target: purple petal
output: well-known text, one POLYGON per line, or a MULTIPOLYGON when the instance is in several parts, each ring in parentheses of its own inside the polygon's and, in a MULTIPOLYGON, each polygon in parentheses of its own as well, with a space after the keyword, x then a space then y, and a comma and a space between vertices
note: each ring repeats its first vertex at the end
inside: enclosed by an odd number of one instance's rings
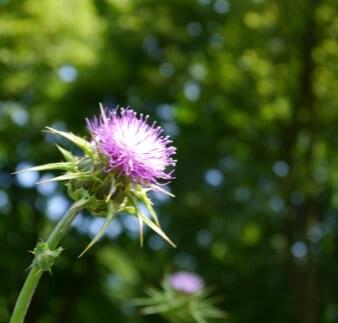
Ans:
POLYGON ((109 171, 116 170, 122 174, 129 177, 135 182, 143 184, 153 183, 158 184, 162 181, 170 181, 172 178, 172 173, 177 161, 173 159, 177 149, 171 145, 169 138, 162 135, 163 129, 154 122, 151 126, 148 123, 149 116, 139 115, 131 109, 127 108, 118 108, 120 109, 102 110, 100 116, 87 121, 88 128, 91 133, 93 140, 97 145, 99 151, 107 157, 109 165, 109 171))
POLYGON ((202 289, 204 285, 204 282, 202 278, 198 275, 193 273, 187 272, 177 272, 171 276, 170 281, 172 287, 178 291, 189 294, 194 293, 202 289))

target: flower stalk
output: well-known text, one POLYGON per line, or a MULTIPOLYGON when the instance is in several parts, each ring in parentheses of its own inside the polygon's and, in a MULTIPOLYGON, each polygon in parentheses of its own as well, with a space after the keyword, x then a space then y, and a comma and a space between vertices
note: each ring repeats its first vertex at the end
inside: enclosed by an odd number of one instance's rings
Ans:
POLYGON ((51 233, 46 242, 39 242, 36 247, 32 252, 35 256, 28 275, 18 297, 10 322, 11 323, 23 323, 32 298, 42 275, 44 271, 50 271, 57 257, 61 254, 62 248, 58 246, 76 216, 84 207, 88 201, 88 198, 84 198, 80 200, 73 203, 73 204, 51 233))

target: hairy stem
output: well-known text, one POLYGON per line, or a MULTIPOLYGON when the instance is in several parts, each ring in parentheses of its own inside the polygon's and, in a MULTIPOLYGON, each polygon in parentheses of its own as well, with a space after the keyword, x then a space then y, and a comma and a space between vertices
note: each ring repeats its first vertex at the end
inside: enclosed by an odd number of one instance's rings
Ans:
MULTIPOLYGON (((44 271, 38 266, 37 262, 37 258, 38 254, 35 254, 35 257, 32 263, 31 268, 23 286, 17 299, 14 310, 10 319, 10 323, 23 323, 29 306, 40 279, 44 271)), ((47 246, 51 250, 55 249, 58 245, 68 229, 75 218, 78 212, 83 209, 84 205, 87 203, 87 199, 82 199, 73 203, 73 204, 51 233, 46 242, 47 246)))

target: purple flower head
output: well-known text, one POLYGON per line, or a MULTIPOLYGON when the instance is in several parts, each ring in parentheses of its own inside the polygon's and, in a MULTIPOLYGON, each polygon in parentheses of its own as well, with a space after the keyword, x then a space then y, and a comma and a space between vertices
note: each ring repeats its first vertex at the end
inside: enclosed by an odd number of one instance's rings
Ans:
POLYGON ((170 278, 170 282, 172 287, 178 291, 189 294, 194 293, 200 290, 204 287, 204 282, 202 278, 200 276, 190 272, 185 272, 181 271, 183 272, 178 272, 173 274, 170 278))
POLYGON ((162 181, 170 181, 172 178, 172 171, 167 172, 168 166, 174 167, 176 162, 173 158, 177 149, 171 145, 172 141, 162 135, 163 129, 156 125, 156 121, 149 126, 148 121, 149 116, 139 115, 130 108, 115 108, 117 109, 107 110, 101 109, 101 115, 90 121, 86 120, 94 142, 97 144, 99 151, 107 157, 109 165, 108 171, 116 170, 121 174, 131 178, 132 182, 144 184, 158 184, 162 181))

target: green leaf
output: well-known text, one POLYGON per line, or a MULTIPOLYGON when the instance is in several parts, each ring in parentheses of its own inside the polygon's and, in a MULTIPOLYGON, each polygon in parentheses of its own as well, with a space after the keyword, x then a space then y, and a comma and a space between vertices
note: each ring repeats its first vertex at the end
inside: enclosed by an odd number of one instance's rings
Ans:
POLYGON ((96 235, 93 239, 81 253, 78 257, 79 258, 80 258, 95 244, 101 239, 104 234, 111 223, 115 214, 116 214, 113 205, 113 203, 109 203, 108 209, 108 213, 103 224, 100 229, 96 235))
POLYGON ((37 171, 56 170, 60 170, 69 171, 74 169, 75 168, 75 164, 72 162, 59 162, 57 163, 50 163, 42 165, 32 167, 20 170, 13 173, 14 174, 18 174, 26 172, 37 171))
POLYGON ((161 192, 169 196, 174 198, 175 196, 175 195, 167 191, 158 185, 153 184, 150 186, 153 190, 161 192))
POLYGON ((159 226, 160 224, 156 213, 153 207, 153 204, 149 197, 147 196, 146 192, 142 191, 143 192, 139 194, 140 199, 144 204, 152 217, 157 225, 159 226))
POLYGON ((94 154, 93 149, 90 143, 84 139, 70 132, 66 132, 60 131, 50 127, 46 127, 47 130, 46 131, 50 133, 59 135, 67 139, 75 144, 81 149, 83 150, 83 152, 91 157, 94 157, 94 154))
POLYGON ((163 231, 158 225, 153 222, 145 215, 140 211, 135 200, 133 196, 128 195, 128 196, 131 200, 131 201, 134 205, 137 213, 136 214, 137 217, 141 220, 149 227, 166 241, 172 246, 175 248, 176 248, 176 246, 171 240, 163 231))
POLYGON ((57 148, 61 153, 65 159, 65 160, 69 162, 73 162, 77 160, 77 157, 75 156, 69 151, 58 145, 56 145, 57 148))
POLYGON ((87 177, 90 174, 86 173, 71 173, 63 175, 48 179, 39 181, 35 184, 40 184, 57 181, 64 181, 76 179, 87 177))

